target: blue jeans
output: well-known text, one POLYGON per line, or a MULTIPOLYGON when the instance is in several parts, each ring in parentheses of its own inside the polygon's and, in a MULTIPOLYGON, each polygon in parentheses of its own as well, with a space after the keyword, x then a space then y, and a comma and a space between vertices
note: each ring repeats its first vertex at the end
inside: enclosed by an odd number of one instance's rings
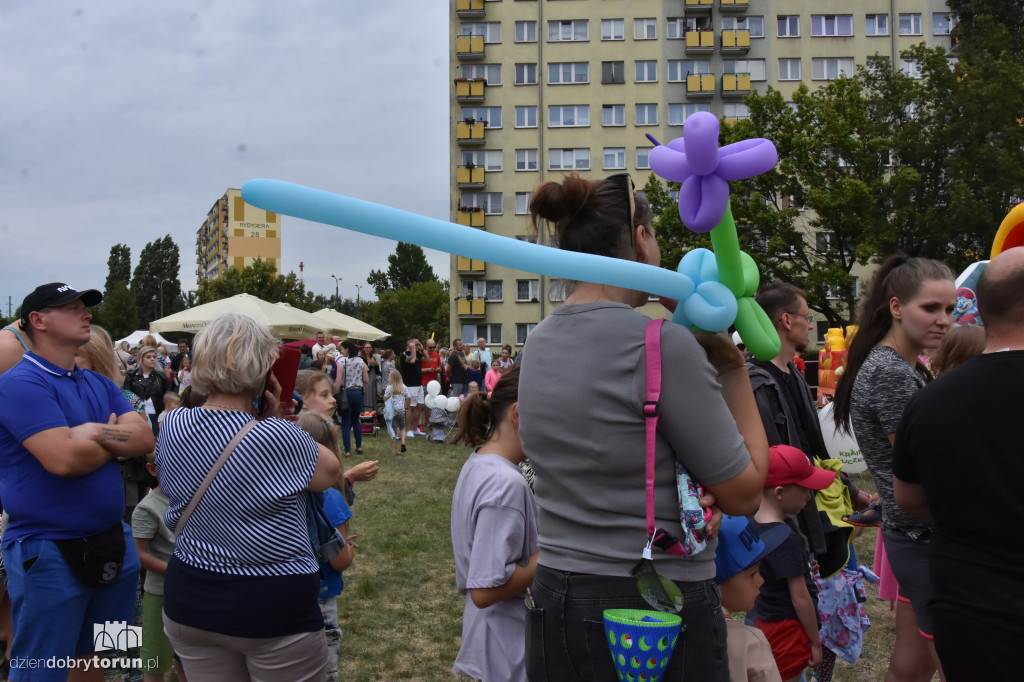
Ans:
POLYGON ((362 431, 359 417, 363 409, 363 391, 360 389, 346 389, 346 393, 349 405, 348 410, 342 414, 342 433, 344 449, 344 453, 351 453, 351 444, 350 429, 355 428, 355 436, 356 448, 361 447, 362 437, 362 431))
MULTIPOLYGON (((635 578, 581 574, 558 571, 538 565, 532 589, 536 607, 527 611, 527 675, 530 682, 618 681, 604 629, 603 610, 611 608, 651 609, 639 594, 635 578)), ((725 621, 721 606, 721 595, 713 580, 697 582, 677 582, 684 595, 684 606, 681 615, 684 628, 669 665, 661 679, 665 681, 710 682, 729 682, 725 621)))

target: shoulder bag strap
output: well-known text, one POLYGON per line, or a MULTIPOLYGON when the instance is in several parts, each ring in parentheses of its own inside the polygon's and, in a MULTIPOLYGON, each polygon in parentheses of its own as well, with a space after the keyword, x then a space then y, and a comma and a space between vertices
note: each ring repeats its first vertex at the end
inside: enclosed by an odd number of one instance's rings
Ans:
POLYGON ((191 500, 179 519, 175 527, 175 536, 180 536, 186 524, 205 492, 227 460, 230 454, 244 437, 257 423, 258 419, 253 419, 246 423, 226 446, 210 470, 193 495, 191 500))
POLYGON ((646 429, 646 521, 648 538, 655 534, 654 495, 654 471, 656 438, 662 369, 660 335, 664 319, 652 319, 647 323, 645 333, 646 379, 646 392, 643 407, 646 429))

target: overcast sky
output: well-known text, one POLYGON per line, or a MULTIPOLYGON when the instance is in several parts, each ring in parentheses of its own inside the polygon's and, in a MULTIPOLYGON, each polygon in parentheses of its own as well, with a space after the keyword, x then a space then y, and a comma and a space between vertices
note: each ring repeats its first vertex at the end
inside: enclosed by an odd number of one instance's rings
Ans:
MULTIPOLYGON (((110 246, 121 241, 131 247, 134 268, 143 245, 168 233, 180 247, 182 289, 195 289, 195 235, 210 208, 226 189, 257 177, 287 180, 448 220, 448 3, 437 0, 390 0, 383 2, 288 0, 142 2, 125 0, 94 2, 4 0, 0 5, 0 257, 0 302, 6 315, 8 295, 14 309, 36 284, 63 280, 78 288, 103 288, 110 246)), ((303 260, 306 287, 317 293, 334 293, 332 274, 342 277, 341 296, 355 298, 358 283, 365 298, 373 293, 365 282, 370 269, 384 269, 394 242, 284 216, 282 269, 298 271, 303 260)), ((448 257, 428 250, 428 260, 442 279, 448 277, 448 257)))

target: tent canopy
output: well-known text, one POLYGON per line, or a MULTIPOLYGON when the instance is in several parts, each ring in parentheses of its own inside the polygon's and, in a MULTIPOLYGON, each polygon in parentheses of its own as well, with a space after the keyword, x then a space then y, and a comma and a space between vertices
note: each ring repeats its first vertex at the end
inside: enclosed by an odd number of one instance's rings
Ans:
POLYGON ((332 309, 324 308, 312 314, 321 320, 324 326, 323 331, 331 333, 336 336, 366 341, 375 341, 389 337, 391 335, 355 318, 343 314, 332 309))
POLYGON ((274 335, 282 339, 300 339, 315 335, 319 331, 323 330, 323 321, 309 313, 292 307, 274 304, 249 294, 242 293, 234 296, 194 307, 171 315, 152 322, 149 329, 163 332, 172 331, 197 332, 218 316, 227 312, 237 312, 246 314, 267 324, 274 335))
POLYGON ((115 342, 115 346, 120 344, 123 341, 127 341, 130 347, 134 347, 140 344, 141 340, 148 335, 154 336, 158 343, 163 344, 169 348, 176 347, 175 343, 167 340, 158 333, 145 330, 138 330, 115 342))

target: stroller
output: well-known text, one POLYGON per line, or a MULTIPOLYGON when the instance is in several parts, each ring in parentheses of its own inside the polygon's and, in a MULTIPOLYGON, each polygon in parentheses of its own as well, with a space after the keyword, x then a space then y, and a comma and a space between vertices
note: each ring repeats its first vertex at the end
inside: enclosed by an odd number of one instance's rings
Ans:
POLYGON ((365 410, 360 414, 359 421, 362 434, 376 437, 380 430, 380 426, 381 418, 379 412, 372 410, 365 410))
POLYGON ((438 407, 431 408, 429 419, 430 432, 427 437, 427 441, 442 442, 448 442, 448 439, 457 424, 457 413, 450 413, 445 409, 438 407))

